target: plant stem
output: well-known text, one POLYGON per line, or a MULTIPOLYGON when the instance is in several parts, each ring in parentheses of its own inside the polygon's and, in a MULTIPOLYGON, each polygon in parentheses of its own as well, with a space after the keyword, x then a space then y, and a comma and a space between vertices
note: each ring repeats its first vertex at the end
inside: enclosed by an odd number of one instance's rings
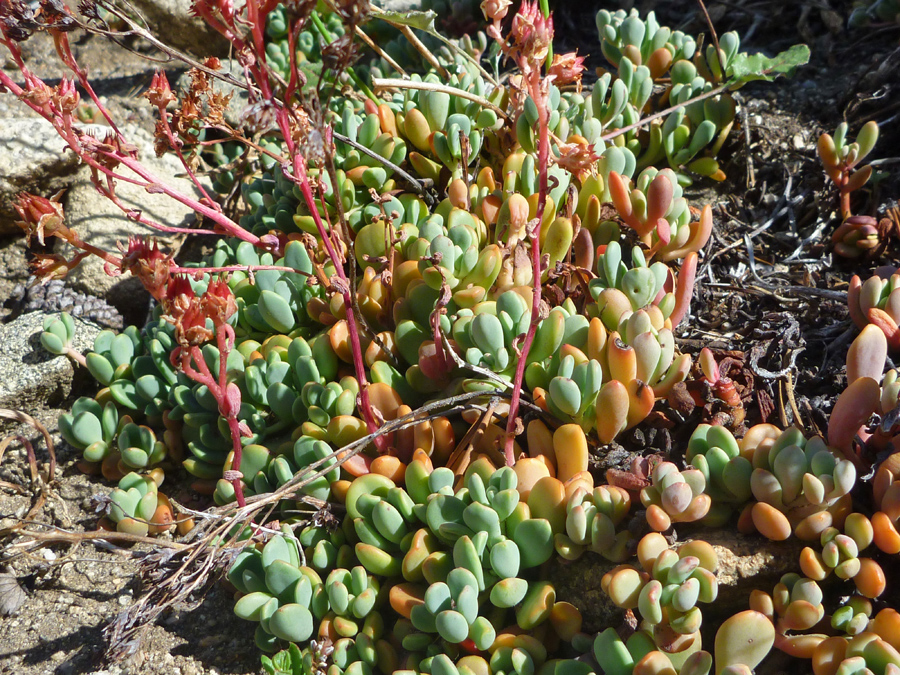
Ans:
POLYGON ((504 450, 507 465, 511 466, 515 463, 514 444, 518 420, 517 416, 524 380, 524 372, 528 356, 540 318, 541 287, 541 264, 540 235, 548 191, 548 163, 550 150, 549 127, 549 113, 546 96, 541 90, 541 75, 537 69, 532 69, 528 77, 528 89, 538 111, 538 139, 539 195, 534 227, 529 229, 533 275, 533 291, 530 323, 522 345, 513 380, 512 395, 508 416, 504 450))

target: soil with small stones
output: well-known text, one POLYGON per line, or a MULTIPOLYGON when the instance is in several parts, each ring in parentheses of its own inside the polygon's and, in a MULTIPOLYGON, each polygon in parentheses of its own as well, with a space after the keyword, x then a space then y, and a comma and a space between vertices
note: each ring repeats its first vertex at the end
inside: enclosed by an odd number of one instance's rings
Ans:
MULTIPOLYGON (((687 191, 692 204, 713 203, 716 228, 698 274, 690 324, 680 332, 679 347, 692 354, 707 346, 731 360, 730 373, 744 399, 747 426, 764 420, 784 426, 798 421, 806 430, 826 430, 829 411, 846 382, 843 367, 847 347, 855 334, 843 297, 852 274, 867 276, 877 265, 900 263, 900 245, 893 239, 879 259, 847 260, 833 255, 829 238, 838 221, 836 191, 827 181, 816 156, 816 138, 845 119, 854 131, 871 118, 881 122, 881 137, 871 157, 883 159, 886 176, 855 195, 854 213, 882 215, 900 194, 894 154, 900 140, 900 82, 895 75, 900 64, 900 27, 882 25, 852 32, 845 29, 851 3, 838 0, 783 2, 768 0, 707 1, 709 14, 718 31, 738 30, 745 50, 773 53, 803 41, 812 48, 812 61, 790 80, 748 85, 738 93, 741 114, 722 153, 727 180, 717 185, 699 182, 687 191)), ((25 602, 10 617, 0 617, 0 672, 21 674, 110 672, 175 673, 258 673, 260 656, 253 642, 253 626, 234 617, 232 591, 215 583, 192 596, 191 605, 161 615, 130 663, 105 664, 104 627, 141 595, 140 558, 151 551, 138 545, 130 550, 85 541, 25 551, 10 547, 5 554, 24 553, 7 568, 25 591, 25 602)), ((29 515, 34 521, 77 532, 93 530, 98 517, 95 495, 108 493, 110 486, 75 469, 77 453, 58 438, 55 419, 77 396, 94 393, 80 390, 60 409, 28 411, 54 433, 60 469, 44 503, 36 510, 24 451, 14 442, 0 458, 0 532, 29 515)), ((96 37, 76 42, 76 57, 87 66, 112 112, 152 128, 152 113, 138 94, 148 86, 155 65, 141 57, 151 52, 139 42, 125 50, 96 37)), ((688 410, 661 405, 660 413, 621 440, 620 446, 594 458, 596 471, 625 466, 636 451, 679 454, 694 424, 721 411, 709 406, 688 410)), ((592 3, 560 2, 556 12, 557 52, 579 48, 591 69, 605 66, 597 42, 592 3)), ((647 1, 624 4, 657 12, 660 23, 695 34, 708 30, 697 3, 647 1)), ((27 252, 21 238, 0 239, 0 302, 27 278, 27 252)), ((26 42, 26 56, 36 73, 52 82, 59 74, 50 41, 39 37, 26 42)), ((809 672, 809 663, 773 655, 757 672, 809 672)), ((885 605, 900 607, 897 561, 881 557, 889 583, 885 605)), ((0 437, 17 432, 37 441, 34 430, 3 422, 0 437)), ((194 506, 185 484, 172 487, 175 497, 194 506)), ((11 319, 16 308, 3 302, 0 320, 11 319)), ((48 459, 42 444, 37 443, 39 461, 48 459)), ((181 71, 171 70, 168 78, 174 82, 181 71)))

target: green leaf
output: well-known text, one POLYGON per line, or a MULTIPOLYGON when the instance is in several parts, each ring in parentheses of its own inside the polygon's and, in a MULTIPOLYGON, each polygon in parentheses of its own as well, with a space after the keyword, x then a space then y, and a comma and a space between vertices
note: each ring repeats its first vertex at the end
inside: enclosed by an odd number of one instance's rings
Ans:
POLYGON ((436 34, 436 30, 434 22, 438 15, 433 11, 430 10, 426 11, 379 11, 373 15, 393 25, 404 25, 421 30, 431 34, 436 34))
POLYGON ((796 68, 809 63, 810 51, 807 45, 799 44, 771 58, 759 53, 750 55, 743 53, 736 54, 731 65, 731 78, 730 83, 732 87, 740 86, 748 82, 758 80, 771 81, 781 75, 791 76, 796 68))

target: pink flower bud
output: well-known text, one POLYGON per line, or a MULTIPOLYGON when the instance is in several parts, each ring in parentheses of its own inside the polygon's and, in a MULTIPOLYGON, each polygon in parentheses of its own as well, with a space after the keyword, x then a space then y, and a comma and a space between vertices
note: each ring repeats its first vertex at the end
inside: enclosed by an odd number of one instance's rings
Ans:
POLYGON ((511 0, 483 0, 480 6, 483 13, 486 19, 497 24, 505 18, 512 3, 511 0))

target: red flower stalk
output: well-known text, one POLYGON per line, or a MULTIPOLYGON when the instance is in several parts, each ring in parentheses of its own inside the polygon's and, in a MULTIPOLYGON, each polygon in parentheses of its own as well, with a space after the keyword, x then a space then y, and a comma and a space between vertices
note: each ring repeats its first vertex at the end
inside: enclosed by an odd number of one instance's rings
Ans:
POLYGON ((512 393, 508 415, 504 452, 507 464, 512 466, 516 459, 513 455, 514 439, 519 427, 518 410, 524 379, 524 370, 540 316, 540 304, 542 292, 541 279, 542 272, 540 242, 541 226, 549 189, 548 178, 548 167, 550 152, 549 119, 549 79, 541 78, 541 69, 552 45, 553 33, 552 15, 544 16, 537 3, 524 1, 513 22, 512 33, 514 44, 506 50, 515 60, 522 73, 523 89, 532 97, 538 112, 537 137, 537 164, 539 172, 538 204, 535 217, 527 226, 527 230, 531 252, 533 276, 531 319, 522 344, 512 386, 512 393))
POLYGON ((234 346, 235 337, 234 330, 226 321, 236 312, 236 302, 226 282, 219 280, 211 281, 205 294, 198 298, 191 287, 189 279, 183 275, 173 275, 169 281, 163 302, 168 318, 176 327, 176 337, 180 345, 172 354, 173 363, 179 364, 186 375, 196 382, 205 385, 217 400, 219 413, 227 421, 232 439, 233 456, 230 469, 224 475, 225 479, 232 483, 238 505, 243 507, 246 503, 243 493, 242 475, 240 469, 242 454, 241 437, 251 433, 247 425, 238 420, 241 404, 241 392, 236 384, 228 381, 227 364, 228 355, 234 346), (201 349, 201 345, 215 337, 219 354, 219 372, 215 377, 208 368, 201 349), (214 330, 207 328, 207 319, 213 323, 214 330))

